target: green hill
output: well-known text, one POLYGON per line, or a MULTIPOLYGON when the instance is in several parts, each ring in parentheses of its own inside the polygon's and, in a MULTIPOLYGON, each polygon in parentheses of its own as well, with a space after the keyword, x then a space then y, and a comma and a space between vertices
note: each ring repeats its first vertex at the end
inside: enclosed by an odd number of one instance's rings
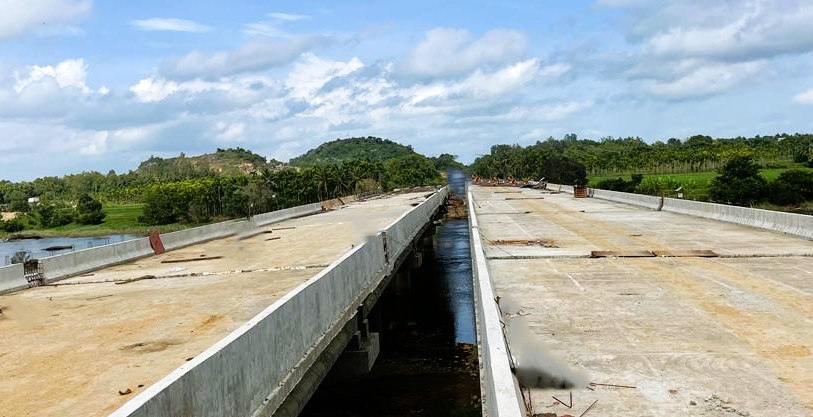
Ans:
POLYGON ((303 166, 327 163, 334 163, 362 159, 373 161, 383 161, 418 154, 409 146, 405 146, 389 140, 375 137, 367 137, 363 138, 355 138, 339 139, 325 143, 313 149, 298 157, 291 159, 290 165, 303 166))
POLYGON ((189 157, 182 153, 178 157, 170 158, 162 158, 153 156, 140 164, 136 171, 138 174, 160 178, 183 177, 189 177, 214 173, 225 175, 234 175, 254 172, 266 166, 267 162, 265 158, 250 151, 239 148, 219 149, 212 153, 189 157))

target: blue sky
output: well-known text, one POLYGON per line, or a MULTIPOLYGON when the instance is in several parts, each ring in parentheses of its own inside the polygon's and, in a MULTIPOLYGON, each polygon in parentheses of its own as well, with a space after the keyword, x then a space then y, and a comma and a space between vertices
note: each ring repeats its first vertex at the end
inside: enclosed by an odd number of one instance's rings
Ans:
POLYGON ((813 1, 797 0, 392 1, 388 2, 286 1, 186 1, 0 0, 0 171, 0 178, 18 180, 92 170, 126 172, 151 155, 200 154, 219 148, 240 146, 283 161, 328 140, 352 136, 381 136, 407 144, 426 154, 453 153, 466 163, 498 143, 527 144, 568 133, 595 139, 608 136, 639 136, 648 141, 683 138, 699 133, 722 137, 813 131, 813 1))

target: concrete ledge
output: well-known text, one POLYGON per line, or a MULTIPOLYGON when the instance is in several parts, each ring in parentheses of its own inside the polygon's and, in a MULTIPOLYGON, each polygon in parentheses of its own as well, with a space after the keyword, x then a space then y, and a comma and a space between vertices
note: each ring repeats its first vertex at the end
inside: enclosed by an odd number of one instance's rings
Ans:
MULTIPOLYGON (((421 230, 424 225, 431 221, 432 217, 448 195, 448 186, 439 190, 417 206, 388 225, 384 230, 387 250, 389 254, 400 254, 414 239, 421 230)), ((391 269, 396 267, 394 257, 391 255, 389 261, 391 269)))
POLYGON ((38 261, 42 264, 46 283, 52 282, 72 276, 85 273, 102 268, 131 261, 140 258, 149 256, 153 254, 148 238, 141 238, 82 250, 65 254, 42 258, 38 261))
POLYGON ((321 211, 321 203, 314 203, 312 204, 298 206, 257 215, 252 218, 252 219, 257 225, 262 226, 291 219, 293 218, 302 217, 318 213, 321 211))
MULTIPOLYGON (((813 216, 721 204, 670 198, 663 198, 661 207, 661 197, 596 189, 588 189, 591 197, 642 207, 726 222, 779 232, 807 239, 813 239, 813 216)), ((548 184, 549 188, 554 190, 558 187, 566 187, 555 184, 548 184)))
POLYGON ((232 220, 183 230, 164 234, 161 234, 161 239, 165 248, 167 251, 174 250, 210 240, 222 238, 236 234, 246 229, 249 224, 246 220, 232 220))
POLYGON ((597 189, 589 189, 589 195, 592 197, 612 201, 625 203, 655 210, 660 210, 663 204, 661 197, 639 194, 628 193, 597 189))
POLYGON ((24 276, 23 264, 12 264, 6 266, 0 267, 0 294, 16 291, 22 289, 28 288, 28 283, 24 276))
POLYGON ((706 218, 780 232, 808 239, 813 239, 813 216, 775 211, 687 200, 664 198, 663 211, 666 211, 706 218))
POLYGON ((470 210, 469 219, 474 287, 475 308, 477 320, 476 324, 480 362, 480 370, 482 409, 483 415, 489 417, 520 417, 526 415, 525 408, 522 402, 518 384, 511 369, 509 353, 502 329, 501 316, 495 297, 479 232, 472 196, 469 191, 468 196, 470 210))

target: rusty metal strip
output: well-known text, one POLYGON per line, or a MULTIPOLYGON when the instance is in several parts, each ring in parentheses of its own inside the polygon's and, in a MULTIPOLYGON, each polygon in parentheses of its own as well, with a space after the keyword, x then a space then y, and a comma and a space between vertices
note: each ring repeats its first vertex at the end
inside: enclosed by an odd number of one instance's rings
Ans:
POLYGON ((718 254, 710 250, 655 250, 651 251, 656 255, 654 256, 663 257, 718 257, 718 254))
POLYGON ((647 257, 655 257, 655 254, 653 252, 644 250, 639 250, 637 251, 591 251, 590 257, 593 258, 618 257, 628 258, 647 257))
POLYGON ((196 258, 174 259, 164 260, 160 262, 163 263, 181 263, 186 262, 203 261, 221 259, 224 257, 222 256, 212 256, 208 257, 203 256, 196 258))

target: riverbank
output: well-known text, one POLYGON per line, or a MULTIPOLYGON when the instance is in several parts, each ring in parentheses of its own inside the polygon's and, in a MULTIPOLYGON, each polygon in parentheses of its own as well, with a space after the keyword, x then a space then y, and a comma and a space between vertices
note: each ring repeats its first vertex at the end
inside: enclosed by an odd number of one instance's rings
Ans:
POLYGON ((147 236, 151 230, 156 230, 162 233, 172 232, 200 225, 196 224, 181 224, 177 223, 168 225, 152 226, 141 223, 137 220, 143 213, 143 204, 121 204, 117 205, 107 205, 102 208, 106 216, 102 224, 94 225, 83 225, 75 223, 53 228, 41 228, 33 227, 28 223, 23 223, 27 226, 23 231, 14 233, 0 232, 0 240, 5 240, 10 238, 17 239, 60 237, 94 237, 124 234, 128 235, 147 236))

